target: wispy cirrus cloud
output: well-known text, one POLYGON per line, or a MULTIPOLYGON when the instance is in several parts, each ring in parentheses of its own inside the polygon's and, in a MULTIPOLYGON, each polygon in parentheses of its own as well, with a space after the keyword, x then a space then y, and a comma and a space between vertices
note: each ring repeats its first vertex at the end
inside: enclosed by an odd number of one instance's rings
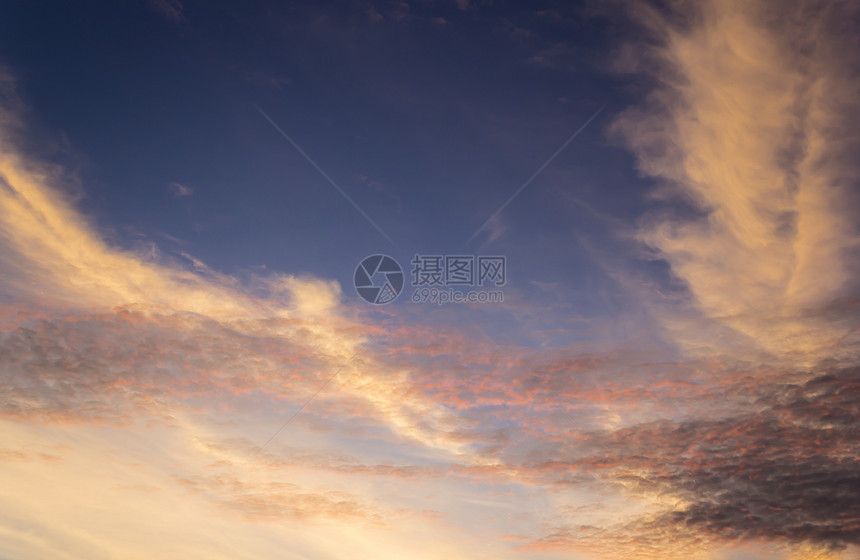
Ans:
POLYGON ((185 19, 183 2, 180 0, 147 0, 147 2, 152 9, 158 12, 169 21, 173 23, 177 23, 181 22, 185 19))
MULTIPOLYGON (((780 357, 811 364, 830 353, 839 340, 852 330, 847 316, 835 317, 831 308, 856 300, 858 231, 855 219, 858 203, 853 187, 860 177, 853 155, 858 147, 854 130, 860 117, 856 93, 860 79, 857 70, 857 39, 847 23, 857 18, 856 7, 849 2, 799 1, 781 3, 720 1, 670 4, 665 10, 645 2, 633 3, 631 10, 651 36, 651 48, 640 49, 635 65, 628 56, 625 68, 641 68, 659 83, 645 106, 624 111, 614 124, 614 132, 637 154, 640 171, 661 183, 660 198, 674 203, 644 222, 639 235, 688 287, 691 304, 711 320, 735 330, 752 345, 780 357)), ((669 327, 678 339, 689 337, 684 321, 669 327)))
MULTIPOLYGON (((212 271, 195 259, 193 271, 108 245, 62 194, 62 172, 25 156, 14 147, 21 136, 20 101, 17 108, 0 113, 2 149, 0 153, 0 209, 4 288, 22 307, 39 308, 45 316, 33 321, 24 315, 10 321, 2 343, 10 359, 6 374, 15 397, 6 403, 10 415, 53 411, 52 399, 87 417, 108 401, 90 398, 124 387, 169 391, 168 382, 181 393, 186 389, 212 391, 217 377, 258 390, 269 381, 287 381, 297 362, 309 358, 312 384, 342 371, 334 386, 345 392, 361 391, 367 413, 389 415, 395 430, 436 438, 428 424, 447 421, 445 410, 416 398, 409 406, 397 398, 409 376, 405 371, 381 373, 365 347, 368 337, 340 304, 340 287, 336 283, 315 278, 275 275, 259 279, 254 289, 241 286, 234 278, 212 271)), ((4 98, 14 98, 14 80, 4 76, 4 98)), ((436 443, 444 447, 453 445, 442 438, 436 443)))
POLYGON ((171 182, 169 185, 170 193, 175 197, 188 197, 192 195, 194 191, 191 187, 178 182, 171 182))
MULTIPOLYGON (((382 525, 402 518, 408 507, 376 505, 371 486, 347 489, 335 476, 323 481, 314 474, 298 477, 278 471, 263 476, 256 460, 261 443, 290 415, 314 397, 317 408, 298 418, 287 435, 303 447, 357 441, 392 442, 416 450, 425 462, 443 457, 472 464, 482 460, 456 432, 457 415, 418 392, 410 392, 409 371, 388 366, 371 347, 370 333, 343 304, 338 283, 311 277, 270 275, 245 286, 190 257, 192 268, 160 258, 158 253, 139 254, 107 243, 63 194, 64 171, 29 156, 23 151, 25 108, 15 95, 13 78, 2 74, 4 104, 0 110, 0 264, 2 270, 0 412, 9 451, 0 471, 3 481, 16 479, 22 492, 4 498, 4 511, 17 511, 17 521, 43 527, 54 536, 42 549, 28 541, 27 532, 11 531, 8 542, 34 557, 50 557, 63 548, 91 557, 115 556, 123 546, 109 537, 78 537, 56 535, 59 514, 43 514, 23 503, 23 488, 40 495, 40 474, 22 480, 18 458, 38 457, 40 447, 53 446, 70 433, 104 461, 104 471, 122 481, 124 496, 135 502, 134 487, 155 488, 154 499, 169 510, 186 501, 212 503, 247 520, 325 520, 347 526, 382 525), (219 430, 257 444, 227 455, 210 446, 219 430), (138 455, 140 437, 152 439, 130 467, 114 453, 138 455), (116 443, 114 430, 121 430, 136 443, 116 443)), ((58 453, 58 469, 83 489, 93 483, 72 449, 58 453)), ((87 498, 81 494, 54 501, 60 509, 87 498)), ((135 551, 153 550, 152 543, 135 542, 135 551)), ((83 517, 98 525, 106 521, 96 515, 83 517)), ((311 550, 327 548, 302 540, 311 550)), ((388 538, 389 551, 398 547, 388 538)))

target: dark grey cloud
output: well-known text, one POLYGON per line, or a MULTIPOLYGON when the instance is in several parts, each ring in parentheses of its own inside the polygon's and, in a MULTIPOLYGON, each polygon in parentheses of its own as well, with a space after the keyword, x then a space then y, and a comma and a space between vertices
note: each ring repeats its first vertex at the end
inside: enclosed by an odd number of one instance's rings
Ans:
MULTIPOLYGON (((663 421, 619 430, 594 443, 598 450, 588 457, 568 462, 557 474, 564 480, 563 471, 585 471, 600 479, 613 481, 637 492, 662 495, 683 505, 657 516, 624 527, 623 531, 667 535, 704 535, 715 540, 768 540, 812 543, 835 548, 860 543, 860 368, 847 368, 814 377, 804 383, 773 386, 770 394, 758 400, 759 412, 717 420, 675 423, 663 421)), ((563 531, 550 538, 574 538, 563 531)))

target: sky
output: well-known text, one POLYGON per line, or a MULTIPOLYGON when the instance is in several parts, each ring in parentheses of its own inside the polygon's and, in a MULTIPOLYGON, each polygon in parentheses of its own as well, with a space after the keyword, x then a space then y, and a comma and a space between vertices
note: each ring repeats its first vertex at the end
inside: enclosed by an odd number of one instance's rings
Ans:
POLYGON ((67 2, 0 0, 0 559, 530 559, 850 560, 860 558, 860 143, 860 5, 848 0, 692 0, 252 2, 149 0, 67 2))

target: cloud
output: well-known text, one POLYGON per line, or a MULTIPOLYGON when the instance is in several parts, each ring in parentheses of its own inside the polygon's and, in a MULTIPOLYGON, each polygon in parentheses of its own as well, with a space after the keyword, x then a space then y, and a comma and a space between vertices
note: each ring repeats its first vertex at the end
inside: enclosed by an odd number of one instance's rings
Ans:
POLYGON ((174 197, 187 197, 191 196, 194 192, 192 188, 186 185, 176 182, 171 182, 169 186, 171 193, 174 197))
MULTIPOLYGON (((583 428, 603 429, 632 423, 642 411, 635 405, 636 390, 644 390, 643 384, 606 383, 620 371, 607 356, 558 355, 526 358, 523 350, 476 342, 466 333, 418 324, 371 326, 342 302, 340 285, 319 278, 269 275, 246 287, 186 254, 189 266, 142 256, 108 244, 60 193, 64 175, 20 154, 9 141, 0 156, 4 293, 0 347, 6 365, 0 373, 0 421, 61 433, 65 430, 120 430, 123 437, 159 431, 158 445, 168 445, 135 460, 154 470, 144 481, 122 479, 129 488, 147 484, 166 489, 165 507, 176 508, 178 491, 227 515, 252 522, 333 523, 347 527, 394 526, 405 516, 428 528, 420 510, 450 511, 471 523, 481 522, 481 508, 517 508, 492 485, 525 486, 538 494, 556 486, 550 474, 529 466, 535 454, 583 435, 583 428), (302 412, 262 453, 258 447, 300 408, 302 412), (360 460, 318 459, 323 445, 360 460), (212 445, 231 436, 248 444, 223 450, 212 445), (504 408, 507 425, 499 425, 499 411, 504 408), (418 486, 431 497, 414 498, 418 486), (378 504, 379 491, 389 500, 378 504)), ((96 440, 93 449, 112 449, 112 441, 96 440)), ((475 556, 451 550, 436 557, 475 556)), ((660 387, 667 392, 684 389, 671 383, 660 387)))
POLYGON ((226 510, 250 521, 301 521, 310 518, 320 517, 337 521, 356 521, 373 524, 381 524, 383 519, 381 515, 368 506, 360 503, 352 496, 344 492, 328 491, 317 493, 311 493, 294 484, 280 481, 255 481, 243 480, 229 474, 215 474, 205 476, 195 475, 176 478, 176 482, 195 494, 204 494, 226 510))
POLYGON ((594 527, 562 528, 532 544, 538 547, 593 546, 618 550, 621 555, 629 554, 620 543, 625 539, 656 550, 673 542, 682 558, 704 543, 713 546, 733 540, 803 543, 832 550, 860 542, 860 445, 856 434, 860 418, 860 369, 850 368, 820 375, 802 384, 770 385, 770 393, 757 400, 759 411, 714 420, 664 421, 644 423, 601 435, 592 442, 594 451, 587 456, 545 465, 546 473, 561 483, 588 475, 617 484, 633 495, 657 497, 663 506, 647 515, 596 531, 594 527))
POLYGON ((144 556, 187 557, 185 552, 161 553, 159 543, 143 542, 136 518, 171 519, 191 511, 188 534, 209 544, 202 547, 208 557, 273 557, 271 546, 236 550, 244 539, 288 544, 293 554, 309 557, 463 557, 470 545, 466 542, 428 544, 415 554, 406 553, 440 517, 415 506, 414 487, 397 486, 398 496, 386 484, 411 472, 438 472, 426 465, 437 461, 478 466, 487 461, 462 434, 458 414, 412 386, 413 369, 388 362, 372 338, 380 330, 359 321, 355 310, 344 304, 338 282, 312 277, 269 274, 246 284, 213 270, 189 254, 169 260, 156 251, 140 253, 108 243, 62 190, 70 178, 64 171, 25 154, 26 113, 11 78, 0 73, 0 93, 7 102, 0 109, 0 351, 0 422, 8 438, 0 455, 0 483, 19 489, 2 497, 0 556, 59 557, 58 548, 89 558, 144 556), (307 456, 324 448, 359 454, 368 466, 333 463, 329 470, 283 460, 269 470, 259 447, 298 410, 302 412, 265 449, 277 457, 297 447, 307 456), (375 554, 366 531, 397 525, 399 533, 376 536, 384 551, 375 554), (330 542, 330 531, 296 529, 317 523, 333 524, 346 541, 330 542), (249 444, 242 449, 217 450, 210 444, 232 436, 249 444), (128 523, 134 537, 120 544, 110 528, 128 523), (82 502, 93 507, 80 515, 59 514, 82 502), (74 449, 54 453, 51 446, 68 438, 74 449), (391 448, 401 455, 402 470, 384 456, 391 448), (79 520, 69 535, 61 518, 79 520), (47 536, 33 543, 28 528, 47 536), (225 539, 235 543, 219 551, 225 539), (60 479, 70 486, 58 491, 60 479))
POLYGON ((859 148, 855 130, 860 118, 858 103, 858 40, 848 23, 857 17, 857 6, 848 2, 794 1, 779 3, 710 0, 702 3, 677 2, 664 11, 644 2, 635 3, 631 11, 650 33, 651 48, 639 48, 636 68, 649 73, 658 84, 646 105, 623 112, 613 126, 614 133, 636 154, 640 171, 661 183, 658 195, 665 209, 644 220, 639 236, 688 288, 691 304, 709 319, 727 327, 774 356, 809 365, 826 356, 852 328, 848 317, 823 312, 842 301, 856 299, 858 275, 854 260, 858 246, 856 186, 860 170, 852 155, 859 148))
POLYGON ((151 8, 158 12, 169 21, 172 23, 178 23, 184 21, 184 7, 181 0, 147 0, 147 2, 151 8))
POLYGON ((541 50, 530 58, 529 62, 549 68, 556 68, 569 66, 576 50, 564 43, 556 43, 541 50))
MULTIPOLYGON (((62 194, 63 172, 21 154, 15 147, 23 126, 16 112, 0 113, 7 126, 0 130, 0 245, 4 295, 17 303, 10 306, 0 342, 10 362, 3 372, 6 415, 18 418, 125 422, 143 414, 161 418, 198 392, 223 397, 257 391, 293 401, 306 398, 330 378, 329 390, 346 412, 385 426, 399 437, 422 442, 440 453, 469 454, 464 445, 446 435, 456 419, 448 410, 415 393, 404 399, 409 386, 409 370, 392 370, 376 359, 364 326, 355 322, 342 304, 339 284, 312 277, 270 275, 247 287, 190 257, 193 269, 110 246, 62 194), (27 315, 34 308, 42 311, 36 318, 27 315)), ((6 93, 14 99, 13 80, 5 78, 6 93)))
POLYGON ((367 16, 369 21, 373 24, 379 23, 384 19, 382 15, 372 7, 365 12, 367 16))
POLYGON ((486 225, 486 228, 489 232, 489 236, 484 244, 488 244, 500 238, 504 234, 508 227, 503 222, 500 214, 492 216, 486 225))

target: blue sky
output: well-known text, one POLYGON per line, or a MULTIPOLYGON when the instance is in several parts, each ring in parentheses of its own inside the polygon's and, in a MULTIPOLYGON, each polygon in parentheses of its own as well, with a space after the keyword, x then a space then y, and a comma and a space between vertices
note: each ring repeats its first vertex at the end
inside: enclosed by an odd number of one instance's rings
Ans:
MULTIPOLYGON (((459 10, 456 5, 412 6, 401 17, 395 6, 378 13, 367 6, 308 5, 260 6, 243 9, 188 6, 182 20, 173 22, 145 4, 95 5, 84 6, 16 5, 4 25, 6 62, 19 69, 26 93, 46 125, 60 130, 81 156, 78 164, 89 187, 84 205, 125 242, 165 234, 192 243, 196 257, 222 270, 237 271, 264 264, 286 272, 310 272, 346 280, 357 257, 391 247, 254 109, 260 106, 396 241, 399 259, 417 252, 457 252, 476 229, 601 105, 609 108, 500 216, 498 227, 506 232, 486 248, 509 253, 518 280, 567 281, 594 267, 576 237, 605 238, 606 223, 588 207, 630 223, 642 212, 642 184, 631 169, 631 157, 608 143, 603 133, 608 118, 628 101, 630 81, 607 72, 608 19, 567 7, 570 14, 536 14, 537 9, 490 7, 459 10), (193 196, 172 200, 171 182, 191 187, 193 196)), ((489 237, 485 232, 468 249, 475 253, 489 237)))

